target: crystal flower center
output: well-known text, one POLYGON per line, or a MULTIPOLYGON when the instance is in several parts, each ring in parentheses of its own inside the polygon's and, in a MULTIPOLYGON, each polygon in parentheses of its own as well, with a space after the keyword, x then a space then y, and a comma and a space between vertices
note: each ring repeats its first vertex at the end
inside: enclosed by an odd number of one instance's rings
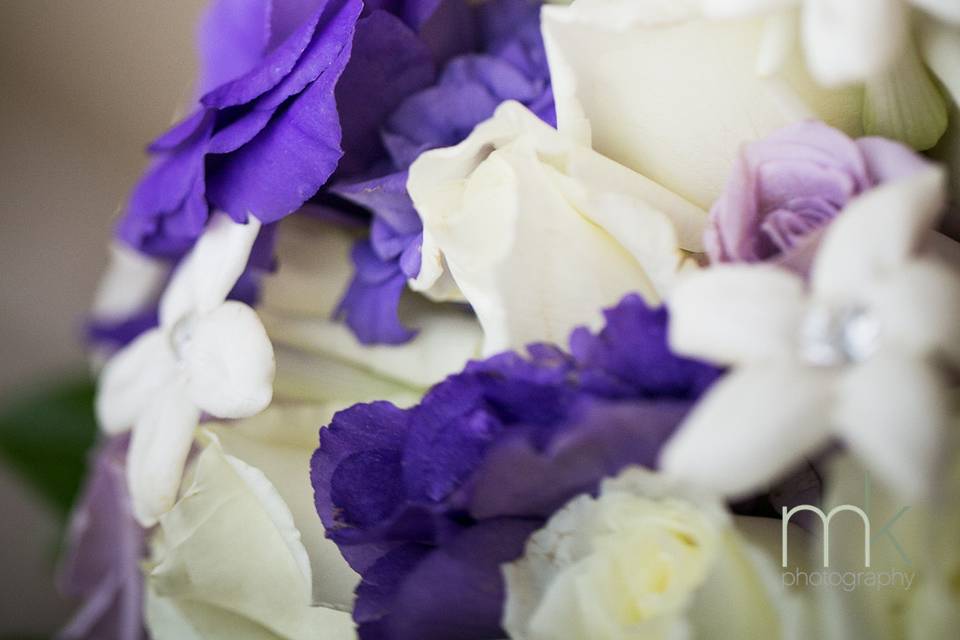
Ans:
POLYGON ((801 327, 800 344, 800 356, 808 363, 815 366, 831 367, 848 365, 864 361, 870 357, 877 351, 881 330, 879 321, 869 310, 858 306, 850 306, 839 308, 817 306, 808 311, 801 327))

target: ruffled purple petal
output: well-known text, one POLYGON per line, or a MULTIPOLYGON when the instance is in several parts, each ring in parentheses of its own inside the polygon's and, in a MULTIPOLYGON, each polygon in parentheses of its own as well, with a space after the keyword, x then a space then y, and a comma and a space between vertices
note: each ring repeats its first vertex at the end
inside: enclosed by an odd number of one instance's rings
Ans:
POLYGON ((246 74, 259 63, 267 46, 270 31, 269 22, 272 4, 270 0, 215 0, 206 11, 202 20, 199 33, 201 68, 199 87, 201 95, 238 78, 246 74))
POLYGON ((321 187, 333 172, 342 154, 340 147, 341 134, 333 91, 350 55, 352 33, 360 5, 358 1, 345 0, 334 14, 325 13, 318 30, 322 30, 330 45, 329 49, 339 47, 334 58, 316 81, 293 101, 278 111, 269 125, 248 143, 232 154, 211 158, 207 192, 210 203, 235 217, 251 214, 266 223, 273 222, 295 210, 321 187))
POLYGON ((429 554, 400 582, 385 621, 386 638, 393 640, 486 640, 505 637, 500 621, 506 587, 499 567, 521 556, 527 538, 542 525, 542 521, 517 519, 492 519, 481 523, 464 531, 445 545, 429 554))
POLYGON ((411 339, 416 333, 403 325, 398 314, 399 301, 406 287, 407 277, 396 262, 386 261, 377 256, 369 241, 361 241, 354 245, 352 256, 356 272, 335 312, 335 317, 345 321, 359 341, 364 344, 401 344, 411 339))
POLYGON ((653 466, 660 450, 704 390, 718 375, 717 369, 672 355, 666 345, 667 313, 646 308, 638 296, 630 296, 607 314, 607 327, 598 335, 578 331, 572 356, 551 345, 532 345, 526 355, 509 352, 471 363, 430 390, 417 406, 403 410, 388 404, 357 405, 334 416, 332 424, 321 431, 321 446, 314 458, 313 475, 317 508, 329 535, 362 576, 355 611, 362 638, 462 638, 503 637, 499 626, 501 601, 499 565, 518 556, 525 536, 576 494, 594 492, 601 481, 629 465, 653 466), (499 528, 502 522, 523 523, 511 532, 499 528), (457 594, 458 605, 440 594, 457 594))
POLYGON ((359 174, 383 155, 379 131, 384 120, 404 99, 434 82, 435 70, 431 52, 415 32, 397 17, 384 11, 376 11, 358 21, 352 57, 335 92, 343 134, 344 157, 338 171, 341 176, 359 174))

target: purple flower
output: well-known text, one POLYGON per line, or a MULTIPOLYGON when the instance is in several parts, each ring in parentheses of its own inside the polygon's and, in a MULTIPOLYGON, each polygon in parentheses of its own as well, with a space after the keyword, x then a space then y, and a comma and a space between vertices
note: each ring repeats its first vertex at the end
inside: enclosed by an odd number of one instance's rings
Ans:
POLYGON ((420 272, 421 222, 406 191, 407 169, 421 153, 434 148, 452 146, 462 141, 476 125, 492 116, 497 106, 507 100, 519 100, 548 123, 555 124, 554 103, 539 25, 540 0, 492 0, 476 7, 470 17, 476 26, 471 35, 476 42, 472 52, 452 58, 432 85, 407 97, 386 117, 379 134, 386 157, 364 177, 338 181, 332 188, 335 193, 370 210, 374 216, 369 239, 359 242, 353 256, 356 274, 337 311, 363 343, 403 343, 415 334, 403 324, 397 314, 397 304, 408 280, 420 272))
POLYGON ((572 338, 572 355, 547 345, 531 345, 528 357, 509 352, 468 364, 464 371, 435 386, 415 408, 403 410, 385 402, 358 405, 338 413, 322 432, 311 470, 317 509, 331 539, 362 578, 353 615, 364 640, 387 639, 448 640, 504 637, 499 624, 504 591, 499 566, 521 555, 525 539, 572 496, 596 490, 600 481, 629 465, 653 466, 661 445, 720 372, 711 367, 670 354, 665 344, 666 310, 649 310, 638 296, 631 295, 606 313, 607 327, 596 336, 580 329, 572 338))
POLYGON ((201 71, 199 107, 150 146, 156 161, 135 189, 117 232, 126 243, 151 255, 181 256, 204 230, 211 207, 224 211, 241 223, 251 214, 267 224, 294 212, 326 183, 339 166, 345 173, 367 165, 378 145, 376 135, 383 118, 407 95, 430 84, 435 72, 431 49, 413 32, 427 23, 440 0, 401 0, 365 3, 360 0, 214 0, 200 27, 201 71))
POLYGON ((96 639, 139 640, 146 637, 142 619, 143 601, 143 578, 139 565, 145 554, 145 533, 134 519, 126 486, 124 466, 126 456, 127 438, 122 436, 106 442, 96 453, 86 485, 71 518, 67 540, 67 552, 59 576, 59 586, 64 595, 80 600, 82 604, 71 620, 57 637, 66 640, 96 639))
POLYGON ((725 191, 712 208, 705 243, 712 262, 745 262, 774 261, 802 274, 806 274, 824 231, 851 199, 883 183, 920 170, 925 166, 925 161, 905 146, 882 138, 850 139, 843 133, 820 122, 810 121, 787 127, 764 139, 747 145, 743 148, 725 191))

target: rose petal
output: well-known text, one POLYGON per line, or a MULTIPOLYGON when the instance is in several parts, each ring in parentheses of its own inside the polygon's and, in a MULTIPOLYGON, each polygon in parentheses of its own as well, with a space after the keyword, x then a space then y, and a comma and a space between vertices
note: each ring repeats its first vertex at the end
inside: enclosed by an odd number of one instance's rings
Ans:
POLYGON ((868 78, 886 69, 905 43, 909 21, 907 4, 901 0, 807 0, 804 6, 802 35, 808 64, 813 74, 820 82, 830 85, 837 85, 868 78))

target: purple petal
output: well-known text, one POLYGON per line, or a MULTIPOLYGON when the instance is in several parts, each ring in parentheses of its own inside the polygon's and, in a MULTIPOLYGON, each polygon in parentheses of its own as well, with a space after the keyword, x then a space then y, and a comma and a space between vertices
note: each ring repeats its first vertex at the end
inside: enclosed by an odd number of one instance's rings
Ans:
POLYGON ((241 105, 250 102, 276 86, 284 80, 294 67, 304 52, 314 40, 314 36, 322 11, 315 11, 311 17, 307 20, 278 47, 272 50, 249 71, 240 77, 219 86, 205 94, 200 100, 205 107, 221 109, 241 105))
POLYGON ((287 106, 279 110, 270 124, 245 146, 230 155, 213 159, 209 170, 207 194, 212 204, 234 216, 246 216, 249 212, 265 223, 273 222, 292 212, 318 191, 333 172, 342 154, 340 147, 341 134, 333 91, 350 55, 350 46, 355 20, 361 5, 359 0, 345 0, 336 14, 326 15, 319 29, 324 29, 323 35, 342 46, 337 57, 315 82, 287 106))
POLYGON ((127 438, 120 437, 109 441, 98 449, 91 467, 92 471, 71 518, 67 542, 67 554, 60 569, 58 580, 61 591, 69 597, 82 600, 81 606, 58 636, 66 640, 95 640, 101 638, 114 638, 118 640, 139 640, 147 637, 142 620, 143 596, 143 579, 139 565, 145 554, 145 533, 134 520, 126 487, 124 465, 127 438))
POLYGON ((429 85, 434 80, 435 70, 430 51, 417 35, 398 18, 383 11, 376 11, 358 22, 351 58, 336 89, 337 104, 343 130, 343 146, 345 153, 340 169, 340 174, 355 174, 369 167, 382 153, 379 132, 381 124, 400 102, 413 93, 429 85))
POLYGON ((201 61, 200 94, 206 93, 214 88, 236 79, 251 71, 261 59, 266 48, 269 35, 270 0, 215 0, 206 11, 201 23, 199 35, 201 61))
POLYGON ((376 254, 368 241, 359 241, 354 247, 352 254, 355 267, 355 274, 335 313, 336 317, 344 320, 362 344, 401 344, 410 340, 416 334, 401 323, 398 313, 399 300, 406 287, 407 278, 395 261, 383 261, 376 254))
POLYGON ((497 519, 484 522, 465 531, 446 545, 427 556, 403 580, 393 601, 386 623, 387 637, 397 640, 485 640, 506 637, 500 623, 506 587, 499 567, 521 556, 527 538, 543 524, 539 520, 497 519))

